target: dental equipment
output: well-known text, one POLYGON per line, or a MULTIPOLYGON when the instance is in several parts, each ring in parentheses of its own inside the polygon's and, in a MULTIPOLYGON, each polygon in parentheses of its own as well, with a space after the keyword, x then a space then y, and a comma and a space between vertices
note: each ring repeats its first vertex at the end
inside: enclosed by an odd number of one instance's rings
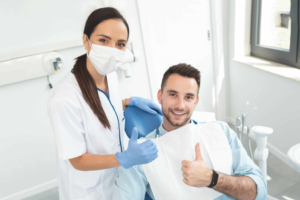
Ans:
POLYGON ((242 144, 244 140, 244 134, 242 133, 244 133, 245 119, 246 115, 244 114, 243 113, 241 117, 242 121, 242 128, 241 133, 242 131, 241 139, 242 144))
POLYGON ((240 127, 241 123, 241 119, 238 115, 236 118, 236 132, 238 136, 238 137, 241 141, 241 133, 238 127, 240 127))
POLYGON ((298 144, 297 144, 290 148, 287 154, 289 161, 289 162, 293 169, 295 169, 299 174, 300 172, 300 143, 298 144))
POLYGON ((248 146, 249 153, 252 160, 253 160, 253 155, 251 146, 251 142, 249 134, 250 134, 250 125, 248 125, 247 128, 247 132, 248 146))
POLYGON ((133 45, 134 44, 130 43, 131 49, 126 49, 125 52, 124 58, 122 62, 122 65, 118 68, 121 69, 124 71, 124 74, 126 78, 130 78, 131 76, 131 70, 132 72, 131 68, 132 68, 131 64, 138 61, 139 56, 138 56, 135 51, 134 53, 133 45))
POLYGON ((64 65, 64 60, 61 54, 54 52, 49 52, 40 54, 8 60, 2 61, 0 63, 0 86, 1 86, 18 82, 32 79, 44 76, 53 75, 51 74, 59 73, 61 69, 64 65))
MULTIPOLYGON (((250 152, 250 157, 254 162, 253 158, 258 161, 259 165, 260 170, 261 169, 263 177, 266 183, 267 183, 266 176, 267 178, 267 161, 266 163, 269 154, 269 150, 266 148, 267 144, 267 136, 271 135, 273 133, 273 129, 268 127, 259 126, 255 126, 251 128, 248 126, 249 127, 244 127, 244 132, 241 132, 241 133, 249 136, 249 141, 250 139, 250 138, 256 141, 256 148, 254 152, 254 156, 250 152)), ((241 131, 242 127, 240 126, 236 128, 240 130, 238 131, 241 131)), ((248 147, 251 146, 248 142, 248 147)), ((251 152, 252 152, 250 148, 249 150, 251 152)))
POLYGON ((273 133, 273 129, 268 127, 257 126, 253 126, 251 130, 255 135, 257 146, 254 153, 254 157, 259 163, 259 168, 261 169, 262 175, 264 179, 266 184, 267 184, 267 159, 269 154, 269 150, 266 148, 267 144, 267 137, 273 133))
POLYGON ((237 116, 235 121, 236 125, 236 131, 240 140, 243 145, 244 138, 244 134, 246 138, 247 136, 247 143, 248 149, 247 147, 248 154, 254 162, 254 159, 258 161, 262 174, 266 184, 267 184, 267 179, 266 181, 267 173, 267 162, 266 162, 268 157, 269 151, 266 147, 267 145, 267 136, 271 135, 273 133, 273 129, 268 127, 256 126, 255 126, 251 128, 250 123, 250 113, 257 109, 257 107, 256 107, 249 112, 249 101, 245 104, 247 105, 246 114, 241 114, 241 117, 237 116), (256 148, 253 155, 250 138, 257 142, 256 143, 256 148))

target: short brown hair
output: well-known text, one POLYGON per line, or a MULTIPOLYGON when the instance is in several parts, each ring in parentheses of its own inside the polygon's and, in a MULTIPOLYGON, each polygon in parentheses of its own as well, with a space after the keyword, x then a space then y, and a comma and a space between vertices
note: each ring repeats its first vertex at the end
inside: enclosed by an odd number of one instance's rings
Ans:
POLYGON ((164 85, 165 87, 166 82, 170 75, 175 74, 176 74, 180 75, 184 77, 193 78, 196 80, 198 87, 198 94, 199 92, 200 86, 201 74, 199 70, 190 65, 183 63, 179 63, 181 64, 174 65, 169 68, 164 74, 161 85, 161 90, 163 90, 164 85))

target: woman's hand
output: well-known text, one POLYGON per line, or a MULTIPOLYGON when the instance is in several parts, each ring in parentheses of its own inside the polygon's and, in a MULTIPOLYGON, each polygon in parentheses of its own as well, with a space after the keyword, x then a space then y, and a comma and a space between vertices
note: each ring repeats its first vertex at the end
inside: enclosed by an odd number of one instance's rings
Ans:
POLYGON ((136 127, 134 127, 132 133, 131 138, 129 142, 128 148, 126 151, 122 152, 117 152, 116 157, 120 164, 126 169, 136 165, 146 164, 153 161, 154 160, 158 157, 158 151, 156 145, 150 140, 148 140, 142 143, 137 143, 138 135, 138 131, 136 127))
POLYGON ((144 111, 149 113, 155 115, 158 113, 162 114, 161 108, 155 103, 152 101, 148 99, 139 97, 131 97, 131 99, 129 105, 130 106, 135 106, 139 108, 144 111))

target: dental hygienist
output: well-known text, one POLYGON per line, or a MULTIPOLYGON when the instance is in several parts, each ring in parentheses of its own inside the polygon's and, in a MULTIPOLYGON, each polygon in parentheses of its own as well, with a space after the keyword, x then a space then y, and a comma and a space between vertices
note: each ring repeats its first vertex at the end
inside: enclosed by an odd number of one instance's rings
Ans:
POLYGON ((57 149, 58 183, 60 199, 71 200, 111 200, 113 191, 114 181, 117 175, 117 167, 122 166, 126 168, 151 162, 158 156, 156 145, 151 141, 147 141, 141 144, 137 144, 137 131, 133 132, 126 152, 122 144, 124 132, 123 111, 128 106, 135 106, 153 114, 161 111, 159 107, 151 101, 138 97, 133 97, 122 101, 119 94, 118 81, 115 71, 121 64, 129 34, 128 24, 121 14, 115 8, 100 8, 91 13, 86 22, 83 37, 83 44, 88 53, 78 57, 72 71, 56 84, 51 93, 48 104, 49 117, 54 130, 57 149))

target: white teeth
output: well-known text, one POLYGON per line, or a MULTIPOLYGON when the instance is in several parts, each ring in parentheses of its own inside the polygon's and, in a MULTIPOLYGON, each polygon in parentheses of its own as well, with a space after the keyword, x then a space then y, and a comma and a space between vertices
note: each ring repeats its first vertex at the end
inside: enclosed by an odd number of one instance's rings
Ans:
POLYGON ((173 113, 174 113, 178 115, 182 115, 186 113, 177 113, 173 111, 173 113))

